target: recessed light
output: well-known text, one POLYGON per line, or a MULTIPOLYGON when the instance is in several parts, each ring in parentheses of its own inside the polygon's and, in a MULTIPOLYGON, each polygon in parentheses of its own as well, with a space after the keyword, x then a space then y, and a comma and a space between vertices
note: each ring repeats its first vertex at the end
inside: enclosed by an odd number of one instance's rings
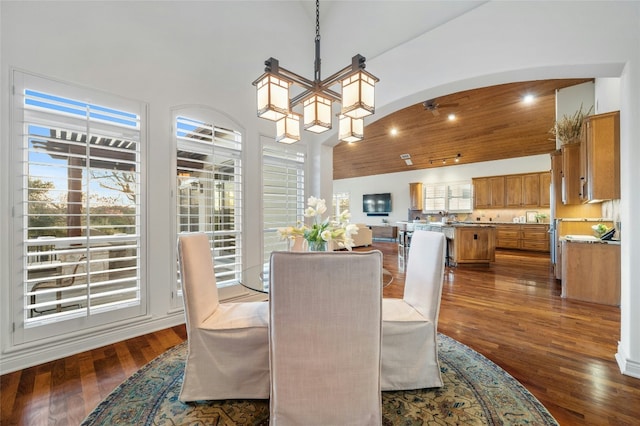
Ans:
POLYGON ((390 133, 392 136, 396 136, 398 133, 398 132, 396 128, 392 128, 390 131, 390 133))
POLYGON ((535 97, 531 94, 528 94, 524 96, 523 101, 528 104, 533 102, 534 98, 535 97))
POLYGON ((448 116, 448 120, 451 121, 455 120, 456 119, 456 115, 454 114, 449 114, 448 116))

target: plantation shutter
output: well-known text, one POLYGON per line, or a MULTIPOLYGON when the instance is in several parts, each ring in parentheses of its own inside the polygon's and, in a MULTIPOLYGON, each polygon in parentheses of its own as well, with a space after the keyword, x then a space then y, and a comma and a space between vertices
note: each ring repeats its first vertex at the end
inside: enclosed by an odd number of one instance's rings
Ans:
POLYGON ((447 196, 447 188, 446 184, 426 184, 425 189, 424 206, 423 211, 428 212, 434 212, 446 210, 447 196))
POLYGON ((448 185, 448 206, 447 210, 450 212, 469 212, 473 211, 472 202, 471 182, 461 182, 457 183, 452 183, 448 185))
MULTIPOLYGON (((217 287, 221 288, 237 285, 241 274, 242 262, 242 164, 241 160, 242 138, 239 131, 216 126, 210 122, 189 117, 185 115, 176 115, 175 134, 177 142, 176 204, 177 232, 204 232, 209 235, 215 271, 217 287)), ((177 295, 181 296, 179 277, 178 271, 177 284, 177 295)))
POLYGON ((269 262, 270 252, 277 250, 288 250, 288 244, 286 240, 281 240, 277 232, 279 227, 295 226, 298 221, 304 221, 305 198, 304 193, 305 162, 306 156, 302 145, 296 144, 292 145, 263 143, 263 218, 264 240, 263 250, 265 263, 269 262))
MULTIPOLYGON (((22 204, 23 278, 22 283, 24 328, 28 329, 77 318, 86 318, 112 312, 101 320, 81 322, 87 327, 107 321, 125 318, 142 313, 144 309, 141 304, 141 184, 142 122, 145 106, 138 102, 126 100, 17 72, 15 80, 14 107, 17 112, 16 127, 22 128, 22 204)), ((31 333, 35 339, 39 333, 31 333)))

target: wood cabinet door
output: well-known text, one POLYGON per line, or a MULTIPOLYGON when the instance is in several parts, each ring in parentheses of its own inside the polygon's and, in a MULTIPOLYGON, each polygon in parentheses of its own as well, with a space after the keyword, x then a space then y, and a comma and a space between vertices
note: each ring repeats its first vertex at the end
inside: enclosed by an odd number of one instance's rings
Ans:
POLYGON ((581 192, 582 194, 580 155, 580 142, 562 145, 562 200, 563 204, 581 204, 581 192))
POLYGON ((551 172, 544 172, 539 174, 539 207, 550 207, 551 193, 551 172))
POLYGON ((409 187, 410 197, 410 210, 423 210, 423 185, 420 181, 415 183, 409 183, 410 189, 409 187))
POLYGON ((483 208, 487 208, 491 206, 491 190, 489 184, 489 180, 486 178, 474 178, 472 180, 474 195, 474 208, 478 209, 483 208))
POLYGON ((505 180, 504 176, 497 176, 488 178, 489 182, 491 202, 490 201, 490 206, 494 208, 503 208, 505 205, 505 180))
POLYGON ((521 207, 524 194, 523 193, 523 176, 519 175, 510 175, 505 177, 506 197, 506 207, 517 208, 521 207))
POLYGON ((620 169, 619 142, 620 138, 619 131, 619 112, 614 112, 587 117, 585 121, 586 129, 586 189, 583 197, 586 201, 620 199, 620 169))
POLYGON ((522 207, 540 207, 540 173, 533 173, 531 174, 527 174, 522 176, 522 207))

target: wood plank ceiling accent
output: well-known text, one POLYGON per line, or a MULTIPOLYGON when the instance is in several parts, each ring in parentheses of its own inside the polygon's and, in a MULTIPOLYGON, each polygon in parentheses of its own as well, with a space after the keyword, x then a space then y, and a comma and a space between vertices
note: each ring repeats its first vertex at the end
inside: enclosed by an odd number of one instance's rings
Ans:
POLYGON ((594 80, 592 79, 562 79, 558 80, 541 80, 506 84, 470 90, 439 97, 433 101, 438 106, 434 112, 421 103, 410 106, 382 118, 366 126, 364 140, 351 144, 342 142, 333 148, 333 179, 340 179, 414 170, 550 153, 556 148, 549 132, 555 121, 555 90, 594 80), (414 165, 409 165, 401 158, 401 154, 409 154, 414 165), (536 97, 529 105, 522 100, 527 93, 536 97), (448 118, 449 113, 457 117, 452 122, 448 118), (390 134, 392 128, 398 129, 396 136, 390 134), (460 153, 459 163, 452 161, 460 153))

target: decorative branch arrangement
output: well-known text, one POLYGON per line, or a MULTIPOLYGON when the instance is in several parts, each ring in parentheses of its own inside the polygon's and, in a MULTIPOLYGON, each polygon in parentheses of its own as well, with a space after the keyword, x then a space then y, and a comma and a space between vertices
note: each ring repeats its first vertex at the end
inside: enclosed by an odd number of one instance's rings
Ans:
POLYGON ((592 105, 587 112, 583 112, 583 105, 581 104, 580 109, 576 113, 571 116, 564 115, 561 119, 556 121, 553 127, 549 131, 554 137, 549 139, 552 140, 559 139, 562 145, 566 144, 579 142, 581 135, 584 118, 588 116, 592 113, 593 107, 592 105))

